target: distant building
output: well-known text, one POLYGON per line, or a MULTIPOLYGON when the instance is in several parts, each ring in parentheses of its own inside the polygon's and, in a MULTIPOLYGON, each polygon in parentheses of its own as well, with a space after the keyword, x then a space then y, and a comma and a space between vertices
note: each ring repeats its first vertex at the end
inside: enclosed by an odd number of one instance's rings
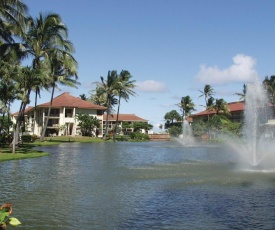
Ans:
MULTIPOLYGON (((227 116, 227 118, 233 122, 241 122, 243 118, 244 108, 245 110, 245 105, 244 101, 238 101, 236 102, 232 102, 228 103, 228 107, 231 115, 227 116)), ((209 114, 209 118, 210 117, 216 114, 216 112, 215 110, 211 110, 209 111, 205 110, 198 113, 192 115, 193 121, 194 123, 200 121, 207 121, 208 117, 209 114)))
MULTIPOLYGON (((131 125, 135 122, 149 123, 148 122, 148 120, 142 118, 137 116, 134 114, 119 114, 118 119, 118 124, 119 132, 123 133, 128 132, 133 132, 133 128, 124 128, 122 124, 126 124, 126 126, 131 125)), ((110 114, 109 117, 109 128, 108 126, 109 131, 113 130, 113 129, 115 126, 116 121, 117 117, 117 114, 110 114)), ((104 114, 103 117, 103 127, 105 131, 107 116, 107 114, 104 114)), ((143 133, 145 133, 145 130, 142 130, 143 133)))
MULTIPOLYGON (((66 92, 58 96, 53 99, 48 123, 46 131, 46 136, 77 135, 81 135, 80 130, 78 126, 78 122, 76 118, 76 114, 83 113, 88 114, 95 117, 100 120, 100 127, 97 131, 99 138, 103 133, 103 114, 105 110, 106 112, 106 107, 100 106, 73 96, 66 92)), ((37 136, 41 136, 43 125, 45 122, 48 114, 48 110, 50 106, 50 102, 37 105, 36 110, 34 107, 30 107, 26 108, 24 116, 26 127, 26 131, 32 134, 36 134, 37 136)), ((19 112, 12 114, 13 123, 15 122, 19 112)))

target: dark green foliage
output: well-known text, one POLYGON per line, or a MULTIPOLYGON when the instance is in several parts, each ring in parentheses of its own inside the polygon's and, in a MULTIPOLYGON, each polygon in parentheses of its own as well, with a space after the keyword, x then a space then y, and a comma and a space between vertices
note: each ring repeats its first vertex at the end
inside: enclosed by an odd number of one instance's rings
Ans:
POLYGON ((11 142, 13 138, 11 134, 3 133, 1 134, 0 135, 0 143, 3 144, 7 144, 11 143, 11 142))
POLYGON ((132 132, 134 133, 130 133, 130 135, 129 135, 132 140, 149 140, 149 138, 148 134, 146 134, 138 132, 132 132))
POLYGON ((180 126, 172 126, 168 129, 168 133, 169 131, 170 136, 177 137, 181 134, 182 134, 182 127, 180 126))
POLYGON ((200 137, 205 134, 207 133, 207 123, 202 121, 197 122, 193 123, 191 127, 192 127, 193 135, 196 137, 200 137))
POLYGON ((152 129, 153 127, 153 125, 143 122, 134 122, 133 125, 134 132, 139 131, 142 129, 147 130, 145 131, 152 129))
POLYGON ((79 123, 78 126, 79 126, 81 130, 82 136, 93 136, 94 134, 94 129, 99 127, 99 121, 96 117, 92 116, 87 115, 89 114, 80 113, 76 115, 76 117, 79 123))
POLYGON ((30 135, 22 135, 21 139, 22 139, 23 142, 32 142, 33 140, 32 141, 32 136, 30 135))

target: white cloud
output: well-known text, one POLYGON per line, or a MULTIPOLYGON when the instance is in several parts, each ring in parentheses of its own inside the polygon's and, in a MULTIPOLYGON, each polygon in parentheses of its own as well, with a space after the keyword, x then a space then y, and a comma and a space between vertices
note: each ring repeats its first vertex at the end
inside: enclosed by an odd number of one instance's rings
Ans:
POLYGON ((163 92, 167 91, 166 85, 162 82, 158 82, 153 80, 147 80, 143 82, 138 82, 136 83, 137 87, 137 90, 145 92, 163 92))
POLYGON ((202 82, 204 83, 211 84, 223 84, 233 82, 247 82, 256 72, 255 65, 256 67, 256 62, 254 58, 250 56, 247 56, 243 54, 237 54, 237 55, 233 57, 233 64, 229 67, 226 69, 220 69, 216 66, 211 67, 208 67, 205 65, 200 66, 200 70, 198 74, 197 75, 197 79, 202 82))

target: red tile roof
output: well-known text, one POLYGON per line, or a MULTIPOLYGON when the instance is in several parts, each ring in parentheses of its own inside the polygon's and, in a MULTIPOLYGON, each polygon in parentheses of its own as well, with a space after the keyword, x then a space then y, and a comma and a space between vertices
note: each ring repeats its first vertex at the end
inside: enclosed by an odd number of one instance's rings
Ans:
MULTIPOLYGON (((73 96, 71 95, 67 92, 65 92, 58 96, 53 99, 52 106, 53 108, 68 107, 76 108, 91 109, 102 110, 106 110, 106 107, 93 104, 94 103, 89 102, 73 96)), ((37 105, 37 107, 46 107, 46 108, 50 106, 50 102, 46 102, 48 103, 45 103, 37 105)), ((25 114, 35 108, 32 106, 30 106, 25 109, 25 114)), ((11 114, 15 116, 18 115, 18 112, 11 114)))
MULTIPOLYGON (((137 116, 134 114, 119 114, 118 119, 118 121, 125 121, 142 122, 148 122, 148 120, 146 120, 137 116)), ((110 114, 109 119, 109 121, 116 121, 116 119, 117 115, 115 114, 110 114)), ((107 115, 108 114, 104 114, 103 116, 103 120, 106 121, 107 115)))
MULTIPOLYGON (((35 107, 31 106, 28 106, 25 110, 25 114, 29 111, 33 109, 35 107)), ((19 113, 19 111, 16 112, 10 115, 17 116, 19 113)))
MULTIPOLYGON (((106 110, 106 107, 101 106, 93 104, 93 103, 83 100, 77 97, 75 97, 71 95, 67 92, 64 93, 54 98, 52 103, 52 107, 56 107, 54 108, 61 107, 70 107, 88 109, 93 109, 102 110, 106 110)), ((38 105, 37 107, 48 107, 50 106, 50 102, 49 102, 38 105)))
MULTIPOLYGON (((231 113, 232 112, 244 111, 245 107, 245 105, 244 101, 239 101, 237 102, 232 102, 228 103, 228 107, 231 113)), ((193 117, 198 116, 204 116, 208 114, 214 114, 215 112, 214 110, 210 110, 208 113, 205 109, 204 111, 202 111, 196 114, 192 115, 193 117)))

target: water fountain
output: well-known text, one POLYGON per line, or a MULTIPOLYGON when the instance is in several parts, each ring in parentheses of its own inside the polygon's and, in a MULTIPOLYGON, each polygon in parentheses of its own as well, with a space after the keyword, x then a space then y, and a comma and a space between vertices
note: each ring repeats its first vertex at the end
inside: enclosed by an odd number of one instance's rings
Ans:
POLYGON ((193 134, 192 128, 188 121, 185 118, 182 125, 182 133, 177 140, 182 144, 185 145, 193 145, 195 141, 193 134))
POLYGON ((275 167, 273 156, 273 152, 272 142, 268 135, 269 129, 266 124, 270 118, 272 114, 270 106, 268 104, 268 100, 264 88, 255 75, 247 84, 247 90, 245 98, 245 102, 244 121, 242 132, 242 138, 238 140, 228 141, 232 147, 236 150, 241 158, 242 165, 247 164, 245 165, 251 166, 254 170, 258 169, 263 170, 270 169, 270 167, 275 167))

